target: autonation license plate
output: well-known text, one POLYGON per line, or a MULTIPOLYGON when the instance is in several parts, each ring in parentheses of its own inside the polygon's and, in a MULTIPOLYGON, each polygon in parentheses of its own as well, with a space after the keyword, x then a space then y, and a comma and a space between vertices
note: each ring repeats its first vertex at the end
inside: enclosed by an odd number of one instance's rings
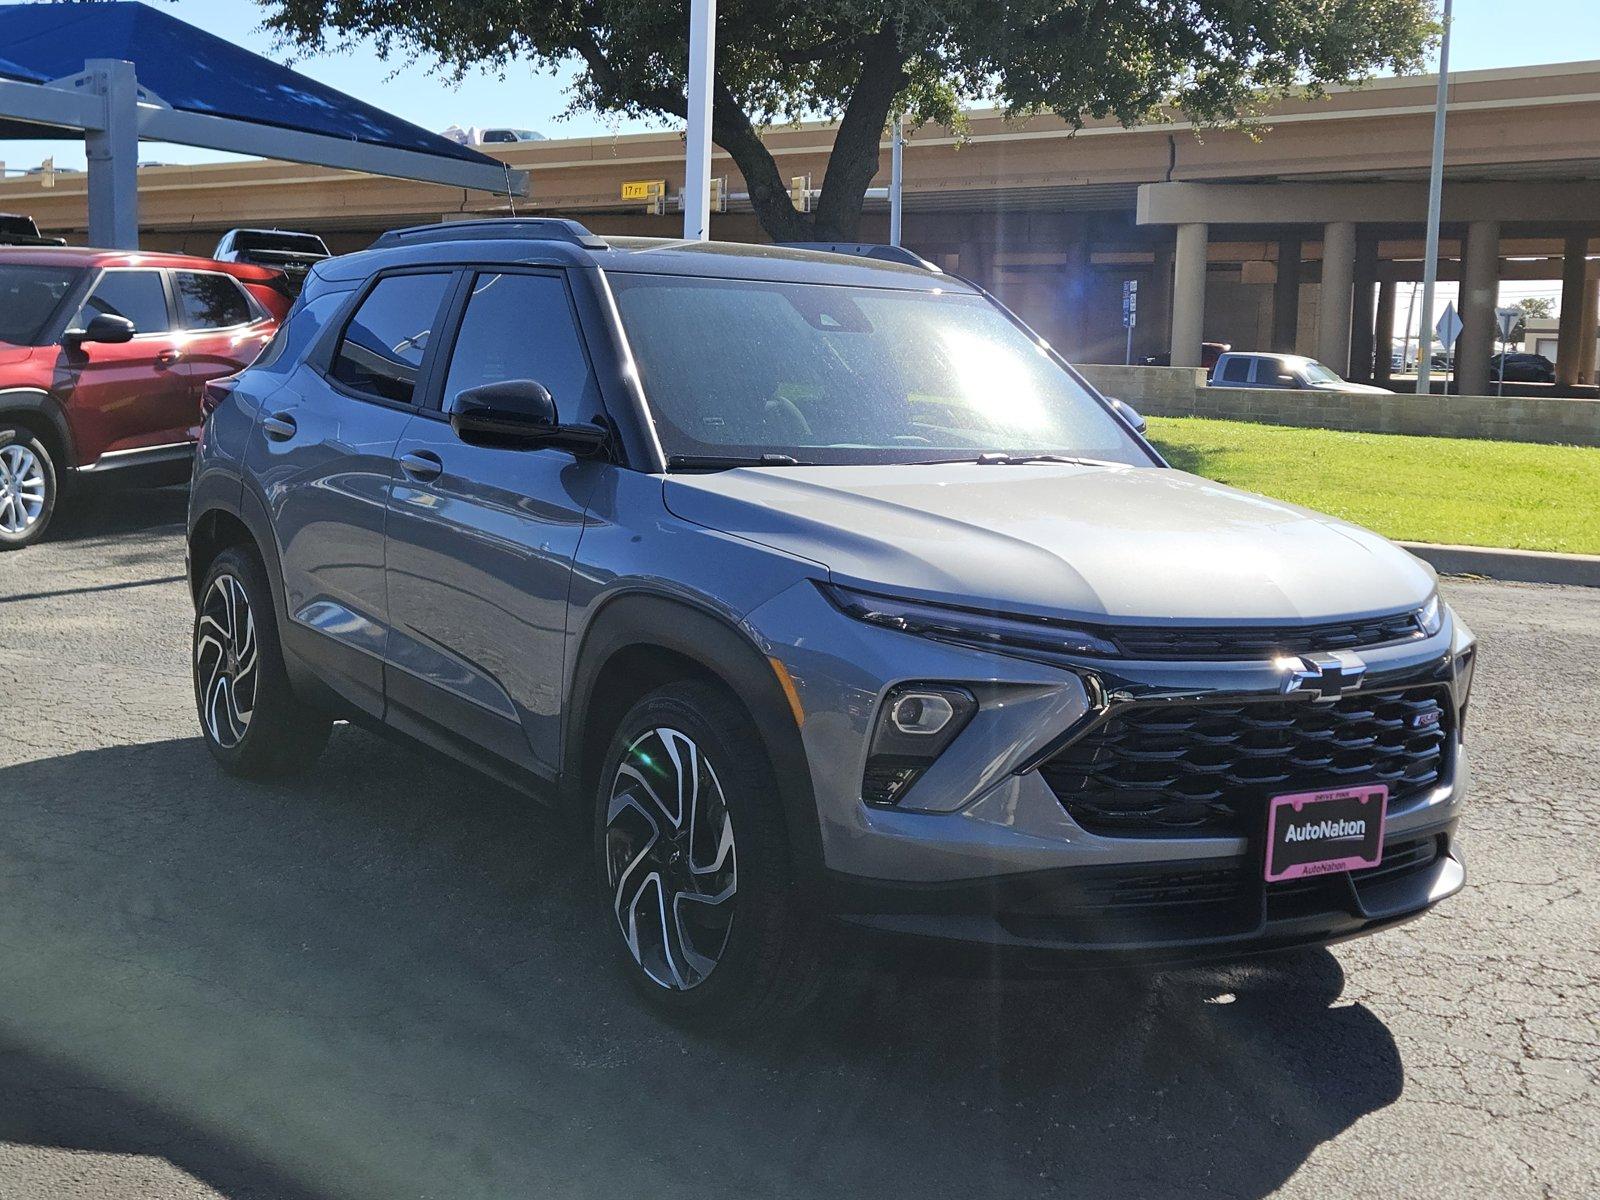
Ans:
POLYGON ((1265 879, 1272 882, 1375 866, 1381 858, 1388 791, 1387 785, 1366 785, 1343 789, 1276 796, 1269 803, 1265 879))

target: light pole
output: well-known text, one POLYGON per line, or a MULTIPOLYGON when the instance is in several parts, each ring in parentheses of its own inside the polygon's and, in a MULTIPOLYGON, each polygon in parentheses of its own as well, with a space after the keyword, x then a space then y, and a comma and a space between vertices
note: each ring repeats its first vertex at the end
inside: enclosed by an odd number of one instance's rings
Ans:
MULTIPOLYGON (((1444 0, 1442 17, 1443 23, 1430 176, 1422 306, 1419 342, 1431 334, 1434 319, 1433 310, 1438 270, 1443 171, 1448 93, 1448 69, 1452 19, 1452 0, 1444 0)), ((1426 350, 1419 351, 1416 391, 1420 396, 1431 392, 1431 340, 1426 350)))
POLYGON ((896 112, 893 119, 891 149, 890 218, 890 245, 900 246, 902 241, 902 214, 903 119, 900 113, 896 112))
POLYGON ((711 116, 715 53, 715 0, 691 0, 687 102, 687 127, 684 198, 684 240, 701 241, 709 239, 711 150, 711 116))

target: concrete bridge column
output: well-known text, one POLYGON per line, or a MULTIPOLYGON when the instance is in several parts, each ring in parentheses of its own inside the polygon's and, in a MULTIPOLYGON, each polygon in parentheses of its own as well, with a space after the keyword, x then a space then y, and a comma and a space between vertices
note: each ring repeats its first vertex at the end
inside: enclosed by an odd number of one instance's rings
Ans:
POLYGON ((1374 343, 1373 382, 1380 386, 1387 386, 1392 378, 1393 333, 1396 310, 1396 281, 1389 279, 1379 282, 1378 287, 1374 325, 1374 343))
POLYGON ((1178 226, 1176 248, 1172 307, 1173 311, 1170 362, 1173 366, 1197 367, 1201 365, 1208 252, 1208 226, 1203 223, 1190 223, 1178 226))
POLYGON ((1580 382, 1591 385, 1596 384, 1597 348, 1596 328, 1600 320, 1600 267, 1590 266, 1586 273, 1586 282, 1584 287, 1580 332, 1580 382))
POLYGON ((1372 381, 1374 368, 1374 291, 1378 266, 1378 244, 1373 238, 1358 240, 1355 261, 1351 345, 1348 379, 1368 384, 1372 381))
POLYGON ((1330 222, 1325 228, 1323 243, 1322 279, 1319 305, 1320 327, 1317 356, 1325 365, 1342 374, 1348 371, 1351 345, 1351 305, 1353 292, 1356 245, 1356 225, 1352 222, 1330 222))
POLYGON ((1476 221, 1469 224, 1463 259, 1459 309, 1462 321, 1462 332, 1457 343, 1456 364, 1457 391, 1464 395, 1487 395, 1491 389, 1490 362, 1497 334, 1495 311, 1498 298, 1499 274, 1499 223, 1494 221, 1476 221))
POLYGON ((1148 294, 1141 290, 1135 343, 1142 355, 1154 357, 1167 351, 1170 335, 1170 329, 1174 255, 1172 247, 1163 245, 1155 249, 1151 277, 1148 287, 1148 294))
POLYGON ((1556 384, 1569 387, 1577 383, 1581 368, 1582 344, 1581 335, 1585 290, 1588 273, 1587 263, 1588 235, 1568 235, 1564 242, 1564 250, 1561 299, 1559 308, 1556 377, 1556 384))
POLYGON ((1282 238, 1278 243, 1277 274, 1273 297, 1273 319, 1271 349, 1278 353, 1294 353, 1296 349, 1303 243, 1299 235, 1282 238))

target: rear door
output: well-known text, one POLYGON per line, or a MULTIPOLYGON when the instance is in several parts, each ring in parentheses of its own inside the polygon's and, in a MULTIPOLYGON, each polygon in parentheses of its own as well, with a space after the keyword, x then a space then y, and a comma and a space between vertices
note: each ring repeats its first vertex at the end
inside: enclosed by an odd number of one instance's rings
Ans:
POLYGON ((111 268, 102 272, 69 328, 83 328, 95 316, 104 314, 128 318, 135 326, 134 340, 123 344, 88 343, 60 349, 53 390, 63 401, 76 442, 86 459, 106 468, 162 447, 190 442, 189 430, 197 419, 164 271, 144 268, 111 268))
POLYGON ((221 272, 173 270, 170 277, 181 330, 182 368, 188 383, 193 404, 190 418, 192 425, 199 422, 199 404, 204 382, 235 373, 250 364, 269 340, 276 324, 233 277, 221 272))
POLYGON ((383 658, 387 648, 389 619, 383 571, 386 506, 395 466, 394 449, 402 431, 413 418, 432 359, 434 332, 455 275, 450 269, 381 274, 354 297, 346 318, 335 325, 283 388, 268 398, 252 431, 246 471, 257 484, 272 515, 282 569, 288 648, 347 700, 376 715, 383 711, 383 658))
POLYGON ((586 502, 606 467, 559 449, 515 450, 466 445, 447 422, 458 394, 475 386, 514 379, 535 379, 551 391, 561 422, 590 422, 602 412, 598 388, 562 271, 496 268, 472 273, 455 305, 462 315, 448 355, 441 355, 438 408, 418 414, 402 435, 389 509, 387 575, 392 627, 386 686, 391 720, 425 737, 442 730, 542 774, 555 770, 567 602, 572 564, 584 525, 586 502))

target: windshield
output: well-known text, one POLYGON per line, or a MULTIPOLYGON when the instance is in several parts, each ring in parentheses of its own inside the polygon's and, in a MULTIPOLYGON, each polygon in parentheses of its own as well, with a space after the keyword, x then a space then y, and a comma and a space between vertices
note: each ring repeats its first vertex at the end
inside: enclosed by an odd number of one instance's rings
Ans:
POLYGON ((1330 383, 1343 382, 1342 378, 1329 368, 1317 361, 1311 360, 1305 364, 1305 373, 1308 381, 1312 383, 1330 383))
POLYGON ((1000 453, 1078 456, 1145 466, 1154 464, 1119 423, 1052 356, 986 299, 974 295, 823 285, 614 273, 608 275, 664 449, 669 456, 747 458, 782 454, 804 463, 839 464, 913 462, 1000 453))
POLYGON ((0 341, 18 345, 36 345, 62 300, 81 276, 80 269, 44 265, 0 264, 0 341))

